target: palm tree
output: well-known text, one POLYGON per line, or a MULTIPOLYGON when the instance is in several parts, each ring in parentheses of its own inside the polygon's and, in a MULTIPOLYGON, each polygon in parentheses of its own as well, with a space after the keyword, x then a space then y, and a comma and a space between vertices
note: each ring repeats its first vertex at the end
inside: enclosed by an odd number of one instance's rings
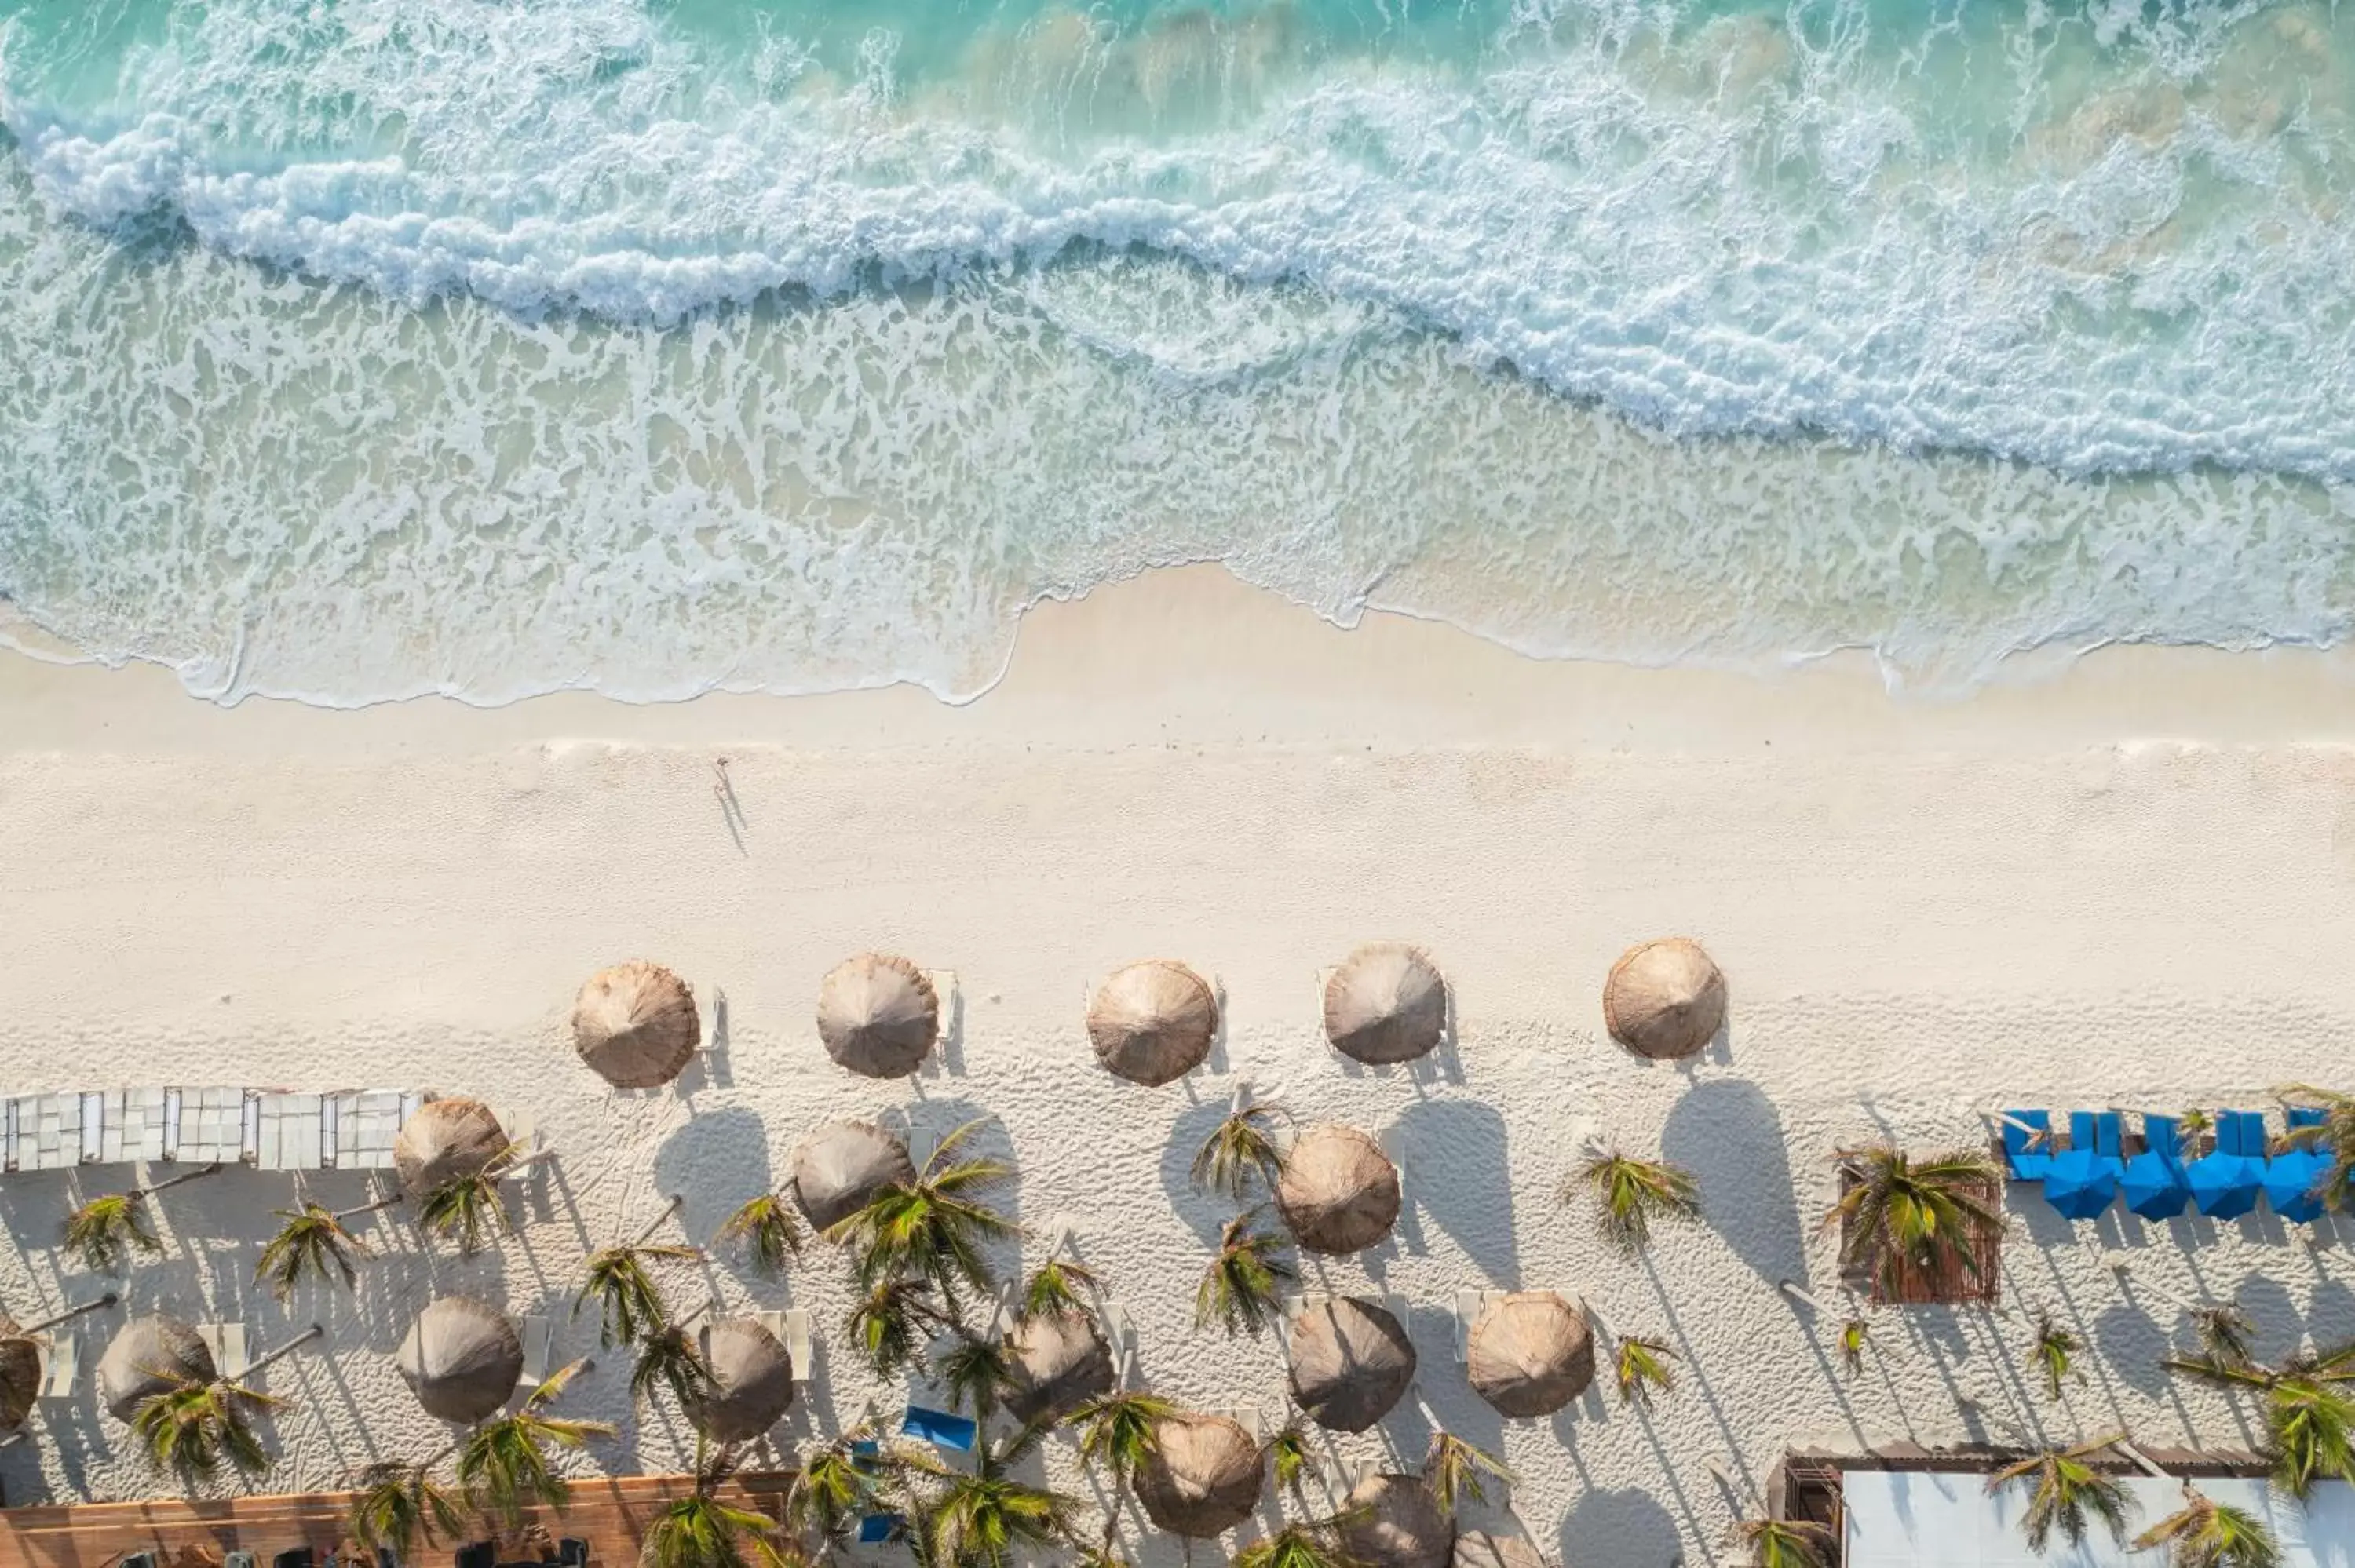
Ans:
POLYGON ((1092 1270, 1077 1262, 1050 1258, 1034 1272, 1025 1287, 1018 1314, 1026 1319, 1047 1316, 1072 1317, 1084 1315, 1088 1309, 1087 1295, 1101 1292, 1101 1281, 1092 1270))
POLYGON ((1178 1414, 1176 1406, 1167 1400, 1141 1392, 1115 1391, 1082 1404, 1066 1418, 1066 1424, 1077 1431, 1077 1453, 1082 1465, 1103 1473, 1108 1490, 1116 1494, 1130 1482, 1139 1467, 1158 1449, 1158 1425, 1178 1414))
POLYGON ((284 1303, 306 1275, 323 1279, 339 1277, 348 1290, 357 1287, 356 1260, 373 1255, 364 1243, 345 1227, 345 1221, 399 1202, 398 1197, 337 1213, 299 1194, 296 1209, 273 1211, 285 1224, 262 1250, 256 1264, 255 1279, 268 1284, 276 1298, 284 1303))
POLYGON ((398 1561, 408 1561, 420 1540, 431 1542, 460 1537, 467 1526, 462 1498, 432 1479, 431 1471, 439 1457, 424 1463, 382 1462, 369 1466, 359 1477, 360 1485, 347 1517, 347 1529, 355 1540, 370 1552, 389 1551, 398 1561))
POLYGON ((714 1493, 734 1470, 738 1457, 733 1447, 725 1446, 713 1454, 705 1439, 698 1435, 693 1491, 669 1503, 655 1515, 642 1542, 640 1568, 781 1568, 799 1559, 778 1540, 778 1525, 761 1512, 719 1502, 714 1493))
POLYGON ((1999 1170, 1986 1154, 1969 1150, 1949 1151, 1915 1160, 1891 1142, 1838 1151, 1834 1157, 1847 1181, 1842 1192, 1825 1215, 1824 1229, 1841 1232, 1843 1266, 1868 1275, 1880 1299, 1899 1299, 1906 1269, 1934 1277, 1955 1267, 1974 1281, 1982 1274, 1976 1242, 2000 1224, 1984 1197, 1999 1179, 1999 1170))
POLYGON ((1656 1390, 1665 1393, 1676 1386, 1670 1364, 1677 1353, 1662 1340, 1624 1335, 1618 1340, 1615 1360, 1616 1381, 1624 1402, 1649 1408, 1656 1390))
POLYGON ((1365 1568, 1342 1543, 1338 1519, 1327 1519, 1288 1524, 1273 1534, 1263 1536, 1242 1548, 1233 1559, 1232 1568, 1365 1568))
POLYGON ((2303 1084, 2294 1084, 2275 1091, 2277 1097, 2286 1102, 2299 1102, 2321 1110, 2324 1118, 2318 1126, 2290 1128, 2283 1140, 2291 1147, 2317 1149, 2327 1154, 2330 1163, 2316 1188, 2332 1210, 2343 1207, 2355 1174, 2355 1097, 2303 1084))
POLYGON ((1738 1521, 1732 1530, 1732 1540, 1749 1552, 1756 1568, 1828 1568, 1833 1532, 1820 1524, 1796 1520, 1754 1519, 1738 1521))
POLYGON ((545 1413, 589 1362, 583 1358, 560 1368, 535 1388, 518 1410, 476 1426, 459 1449, 456 1475, 473 1507, 506 1530, 520 1529, 524 1509, 533 1504, 560 1509, 568 1493, 568 1484, 550 1468, 547 1446, 579 1450, 592 1437, 611 1437, 615 1428, 605 1423, 560 1419, 545 1413))
POLYGON ((1012 1167, 990 1158, 952 1159, 961 1145, 983 1122, 979 1118, 954 1129, 932 1152, 911 1183, 885 1186, 865 1206, 826 1230, 826 1239, 855 1247, 858 1282, 870 1292, 885 1282, 921 1278, 935 1287, 952 1318, 962 1315, 960 1286, 986 1294, 996 1288, 996 1279, 981 1252, 984 1242, 1019 1235, 1021 1228, 978 1199, 1012 1174, 1012 1167))
POLYGON ((257 1359, 239 1378, 184 1379, 142 1401, 130 1425, 150 1461, 158 1468, 175 1471, 187 1485, 215 1476, 224 1460, 244 1474, 258 1475, 268 1468, 272 1461, 250 1423, 252 1415, 285 1403, 254 1389, 245 1381, 325 1332, 315 1323, 302 1334, 257 1359))
POLYGON ((667 1389, 682 1409, 690 1407, 711 1387, 714 1373, 691 1325, 709 1308, 700 1308, 678 1323, 666 1323, 644 1335, 633 1370, 631 1383, 634 1400, 651 1401, 656 1388, 667 1389))
POLYGON ((873 1287, 851 1311, 846 1321, 847 1335, 879 1376, 890 1378, 911 1362, 934 1332, 957 1321, 932 1300, 932 1282, 919 1277, 884 1281, 873 1287))
POLYGON ((1843 1322, 1838 1343, 1843 1369, 1849 1377, 1853 1378, 1862 1374, 1866 1352, 1870 1346, 1870 1325, 1868 1319, 1858 1316, 1843 1322))
POLYGON ((2254 1321, 2236 1301, 2194 1307, 2190 1311, 2201 1345, 2210 1356, 2232 1362, 2249 1362, 2253 1358, 2254 1321))
POLYGON ((884 1509, 897 1456, 883 1449, 863 1425, 803 1454, 802 1462, 786 1496, 783 1512, 789 1528, 830 1542, 847 1536, 857 1518, 884 1509), (873 1444, 877 1452, 871 1457, 860 1454, 860 1447, 873 1444))
POLYGON ((1013 1374, 1002 1340, 958 1330, 952 1346, 934 1361, 934 1377, 950 1396, 951 1408, 969 1410, 979 1425, 986 1427, 1001 1396, 1012 1385, 1013 1374))
POLYGON ((502 1180, 540 1157, 524 1154, 522 1144, 508 1141, 476 1171, 453 1178, 422 1195, 418 1202, 418 1223, 431 1235, 457 1241, 462 1255, 478 1252, 490 1232, 513 1230, 499 1185, 502 1180))
POLYGON ((2048 1313, 2040 1313, 2035 1323, 2035 1337, 2030 1354, 2031 1368, 2042 1376, 2050 1399, 2059 1401, 2064 1383, 2074 1374, 2072 1360, 2082 1345, 2078 1336, 2060 1324, 2048 1313))
POLYGON ((1279 1106, 1272 1103, 1237 1107, 1214 1128, 1196 1152, 1188 1170, 1194 1187, 1223 1193, 1240 1202, 1247 1198, 1251 1181, 1256 1176, 1272 1192, 1282 1175, 1283 1158, 1272 1134, 1274 1121, 1287 1116, 1279 1106))
POLYGON ((1302 1487, 1313 1452, 1306 1426, 1295 1416, 1270 1439, 1267 1447, 1279 1485, 1291 1491, 1296 1500, 1305 1501, 1302 1487))
POLYGON ((735 1211, 714 1235, 715 1243, 742 1243, 757 1270, 773 1276, 783 1271, 790 1259, 800 1253, 802 1237, 792 1202, 778 1192, 767 1192, 751 1200, 735 1211))
POLYGON ((2188 1483, 2183 1486, 2184 1507, 2136 1537, 2132 1544, 2137 1551, 2168 1546, 2173 1568, 2280 1568, 2282 1556, 2278 1544, 2261 1520, 2244 1510, 2214 1502, 2188 1483))
POLYGON ((1040 1550, 1074 1542, 1075 1501, 1060 1493, 1017 1480, 1007 1472, 1038 1447, 1051 1426, 1050 1422, 1028 1423, 997 1445, 983 1439, 975 1448, 975 1468, 969 1472, 944 1465, 928 1453, 914 1452, 903 1461, 914 1488, 910 1515, 918 1559, 927 1568, 1010 1568, 1013 1553, 1020 1549, 1040 1550))
POLYGON ((2227 1392, 2253 1392, 2264 1394, 2266 1436, 2261 1450, 2271 1465, 2273 1483, 2304 1500, 2318 1479, 2329 1478, 2355 1481, 2355 1403, 2343 1385, 2355 1381, 2355 1342, 2319 1352, 2296 1354, 2273 1368, 2211 1351, 2200 1355, 2166 1358, 2162 1366, 2227 1392))
POLYGON ((1559 1197, 1565 1205, 1589 1196, 1596 1204, 1596 1223, 1604 1235, 1625 1253, 1638 1252, 1647 1244, 1654 1219, 1690 1218, 1700 1214, 1697 1181, 1689 1171, 1667 1161, 1645 1161, 1614 1150, 1594 1150, 1563 1183, 1559 1197))
POLYGON ((223 1166, 218 1161, 155 1183, 91 1199, 68 1215, 64 1243, 91 1270, 106 1271, 118 1267, 133 1249, 150 1254, 161 1253, 162 1246, 146 1216, 146 1201, 172 1188, 218 1173, 223 1166))
POLYGON ((1460 1498, 1465 1495, 1481 1503, 1487 1502, 1486 1478, 1493 1478, 1511 1484, 1514 1476, 1500 1459, 1434 1425, 1421 1474, 1444 1516, 1454 1517, 1460 1498))
POLYGON ((1266 1206, 1261 1205, 1228 1222, 1221 1233, 1220 1250, 1207 1268, 1197 1292, 1194 1321, 1199 1329, 1219 1322, 1231 1337, 1241 1328, 1255 1336, 1280 1313, 1283 1284, 1297 1278, 1296 1270, 1282 1256, 1291 1245, 1287 1234, 1261 1224, 1266 1206))
POLYGON ((601 1345, 633 1342, 665 1327, 668 1312, 647 1264, 652 1260, 693 1259, 701 1255, 695 1248, 676 1245, 648 1245, 649 1238, 680 1206, 684 1198, 674 1194, 662 1212, 632 1242, 593 1250, 583 1262, 586 1282, 573 1303, 575 1319, 593 1297, 601 1308, 601 1345))
POLYGON ((2032 1483, 2032 1496, 2020 1522, 2023 1534, 2031 1551, 2042 1555, 2056 1526, 2071 1547, 2083 1546, 2090 1520, 2098 1519, 2120 1544, 2125 1543, 2131 1501, 2120 1479, 2094 1469, 2091 1462, 2122 1441, 2122 1435, 2114 1434, 2064 1449, 2051 1449, 2031 1455, 1992 1474, 1986 1486, 1989 1494, 2025 1480, 2032 1483))

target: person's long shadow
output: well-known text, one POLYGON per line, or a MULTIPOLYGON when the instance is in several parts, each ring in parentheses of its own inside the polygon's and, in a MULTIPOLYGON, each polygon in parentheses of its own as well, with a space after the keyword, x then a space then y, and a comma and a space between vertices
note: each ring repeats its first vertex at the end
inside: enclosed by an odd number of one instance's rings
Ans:
POLYGON ((1518 1288, 1520 1277, 1514 1227, 1508 1223, 1513 1204, 1505 1122, 1495 1107, 1476 1101, 1423 1098, 1408 1104, 1395 1123, 1413 1204, 1463 1249, 1484 1277, 1500 1287, 1518 1288))
POLYGON ((1698 1181, 1705 1222, 1717 1231, 1735 1255, 1768 1284, 1806 1277, 1806 1238, 1789 1160, 1786 1136, 1778 1110, 1755 1085, 1736 1078, 1698 1083, 1672 1107, 1662 1132, 1662 1157, 1690 1171, 1698 1181))

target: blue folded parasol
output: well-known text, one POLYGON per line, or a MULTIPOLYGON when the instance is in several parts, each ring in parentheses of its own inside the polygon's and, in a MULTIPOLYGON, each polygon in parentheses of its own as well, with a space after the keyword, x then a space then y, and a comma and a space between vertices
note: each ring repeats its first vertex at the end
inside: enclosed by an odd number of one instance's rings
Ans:
POLYGON ((2140 1217, 2156 1220, 2172 1218, 2181 1214, 2192 1200, 2182 1159, 2179 1121, 2173 1117, 2147 1114, 2144 1118, 2146 1150, 2126 1161, 2120 1188, 2127 1209, 2140 1217))
POLYGON ((2047 1200, 2056 1211, 2071 1220, 2096 1219, 2116 1199, 2124 1174, 2124 1163, 2119 1155, 2121 1130, 2117 1114, 2078 1112, 2071 1114, 2071 1148, 2054 1156, 2042 1189, 2047 1200))
MULTIPOLYGON (((2295 1147, 2273 1157, 2261 1181, 2267 1202, 2277 1215, 2292 1223, 2311 1224, 2319 1218, 2325 1206, 2320 1191, 2331 1163, 2326 1157, 2308 1147, 2295 1147)), ((2303 1107, 2287 1111, 2287 1125, 2293 1129, 2320 1126, 2324 1117, 2319 1110, 2303 1107)))
POLYGON ((2215 1219, 2236 1219, 2253 1211, 2262 1193, 2265 1163, 2262 1157, 2264 1139, 2262 1117, 2255 1117, 2257 1158, 2243 1153, 2249 1113, 2223 1111, 2217 1118, 2217 1151, 2187 1166, 2187 1181, 2199 1213, 2215 1219))
POLYGON ((1999 1121, 2009 1179, 2015 1181, 2041 1181, 2049 1174, 2051 1161, 2049 1140, 2037 1135, 2049 1132, 2049 1114, 2046 1110, 2007 1110, 1999 1121))

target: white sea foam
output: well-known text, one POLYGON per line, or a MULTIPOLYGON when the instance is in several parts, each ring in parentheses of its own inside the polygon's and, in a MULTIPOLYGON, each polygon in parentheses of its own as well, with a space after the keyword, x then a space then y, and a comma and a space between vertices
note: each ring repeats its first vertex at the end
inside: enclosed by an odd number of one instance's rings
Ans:
POLYGON ((222 0, 130 47, 99 87, 37 55, 23 24, 0 36, 0 344, 21 374, 0 386, 0 594, 84 648, 173 662, 197 690, 349 702, 437 690, 490 702, 570 683, 653 699, 719 686, 803 691, 907 679, 963 697, 995 676, 1021 607, 1158 562, 1214 557, 1343 621, 1377 604, 1449 618, 1534 653, 1742 662, 1863 644, 1907 680, 1967 684, 2012 648, 2112 640, 2333 641, 2348 629, 2355 451, 2346 24, 2326 9, 2249 6, 1982 25, 1957 9, 1892 45, 1848 4, 1696 19, 1663 36, 1601 4, 1528 5, 1468 56, 1305 48, 1272 23, 1124 33, 1052 16, 925 76, 879 33, 849 62, 772 31, 731 58, 618 0, 351 0, 334 10, 222 0))

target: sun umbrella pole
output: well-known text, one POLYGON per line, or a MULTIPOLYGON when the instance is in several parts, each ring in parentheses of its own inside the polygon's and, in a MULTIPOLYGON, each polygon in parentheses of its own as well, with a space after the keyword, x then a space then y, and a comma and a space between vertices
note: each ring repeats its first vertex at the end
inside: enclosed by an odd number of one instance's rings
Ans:
POLYGON ((38 1332, 82 1315, 115 1306, 120 1298, 115 1293, 110 1292, 91 1301, 70 1307, 49 1317, 25 1326, 21 1332, 27 1335, 38 1332))
POLYGON ((259 1373, 273 1362, 283 1358, 310 1341, 323 1337, 325 1332, 323 1325, 314 1322, 306 1330, 286 1342, 266 1352, 249 1365, 242 1377, 249 1378, 259 1373))
POLYGON ((1795 1281, 1785 1277, 1777 1282, 1777 1290, 1791 1300, 1802 1304, 1819 1314, 1827 1312, 1822 1303, 1795 1281))
POLYGON ((2199 1310, 2199 1304, 2159 1284, 2137 1277, 2130 1265, 2123 1260, 2110 1265, 2114 1275, 2123 1283, 2132 1282, 2137 1288, 2147 1290, 2187 1313, 2199 1310))
POLYGON ((683 1194, 671 1194, 664 1208, 629 1245, 633 1247, 643 1246, 683 1205, 683 1194))
POLYGON ((132 1189, 128 1196, 139 1199, 159 1194, 179 1185, 216 1174, 223 1169, 222 1162, 215 1161, 198 1169, 176 1174, 162 1181, 132 1189))

